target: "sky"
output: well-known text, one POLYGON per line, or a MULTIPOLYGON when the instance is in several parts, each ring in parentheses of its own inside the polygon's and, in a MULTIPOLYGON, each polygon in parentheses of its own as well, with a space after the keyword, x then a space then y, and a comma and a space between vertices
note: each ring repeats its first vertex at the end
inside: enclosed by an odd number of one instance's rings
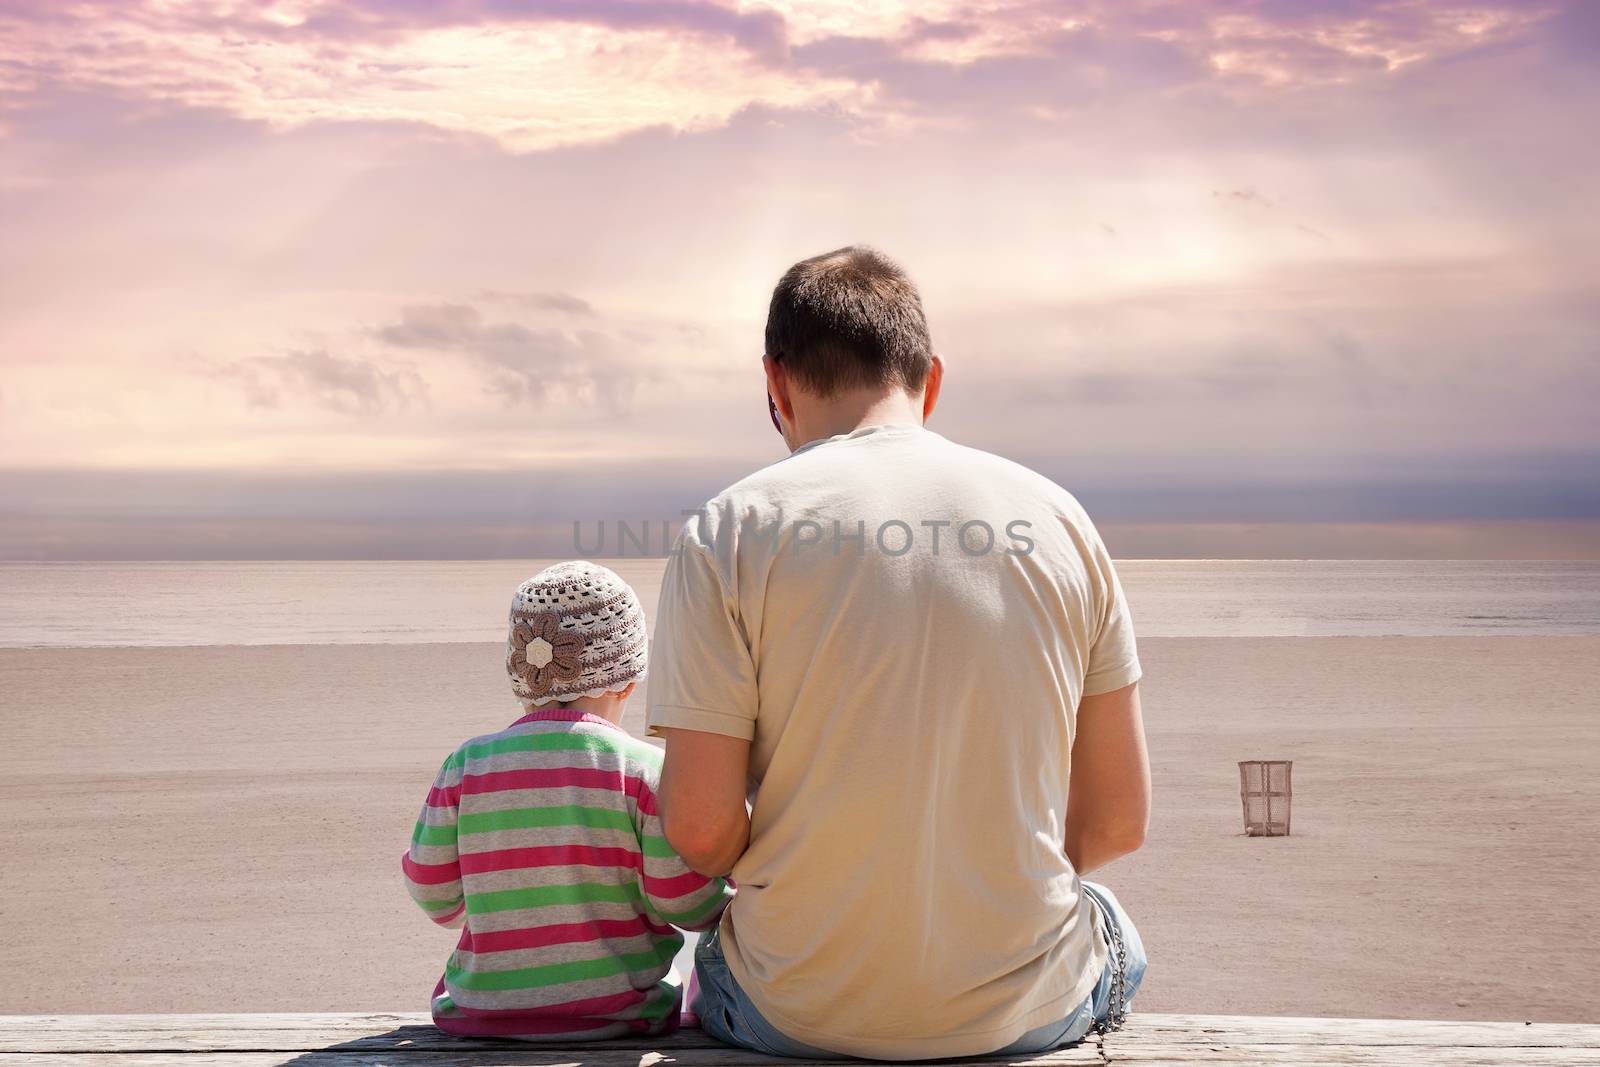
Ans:
POLYGON ((767 418, 758 357, 769 291, 790 262, 852 242, 886 250, 918 281, 947 382, 932 429, 1036 467, 1080 496, 1117 556, 1600 558, 1600 214, 1594 211, 1600 167, 1600 3, 1200 2, 541 0, 0 3, 0 559, 447 558, 557 556, 620 521, 668 524, 736 478, 784 454, 767 418))

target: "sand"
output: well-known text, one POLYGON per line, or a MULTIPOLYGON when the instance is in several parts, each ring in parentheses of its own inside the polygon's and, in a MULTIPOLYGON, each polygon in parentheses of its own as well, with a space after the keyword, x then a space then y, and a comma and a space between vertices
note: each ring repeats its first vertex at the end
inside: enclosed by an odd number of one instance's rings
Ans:
MULTIPOLYGON (((1139 1005, 1147 1010, 1595 1022, 1600 1001, 1600 715, 1593 683, 1600 670, 1600 637, 1144 639, 1145 695, 1156 787, 1156 814, 1146 849, 1101 871, 1138 921, 1153 961, 1139 1005), (1236 759, 1295 759, 1294 837, 1243 838, 1236 759)), ((6 828, 0 851, 0 1012, 422 1010, 454 935, 430 926, 403 893, 397 864, 428 783, 442 757, 465 736, 501 727, 518 714, 504 690, 497 644, 0 651, 0 744, 8 770, 0 789, 6 828)))

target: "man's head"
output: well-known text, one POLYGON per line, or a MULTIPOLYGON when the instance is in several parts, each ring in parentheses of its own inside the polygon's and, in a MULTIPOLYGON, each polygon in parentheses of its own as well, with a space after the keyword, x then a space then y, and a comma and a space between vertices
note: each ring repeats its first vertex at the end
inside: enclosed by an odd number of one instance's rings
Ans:
POLYGON ((911 418, 926 417, 936 400, 941 369, 933 352, 919 292, 904 271, 890 258, 867 246, 849 246, 801 261, 785 272, 772 295, 765 334, 768 387, 791 448, 820 436, 856 428, 844 424, 855 418, 884 421, 886 409, 909 408, 911 418))

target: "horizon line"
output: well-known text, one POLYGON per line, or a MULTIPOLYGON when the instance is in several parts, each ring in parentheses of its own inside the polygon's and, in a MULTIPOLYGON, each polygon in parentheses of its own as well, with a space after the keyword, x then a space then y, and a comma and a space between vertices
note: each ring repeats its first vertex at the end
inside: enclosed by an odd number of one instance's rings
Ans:
MULTIPOLYGON (((0 558, 0 565, 176 564, 278 563, 463 563, 533 561, 571 559, 624 561, 667 560, 671 555, 632 555, 622 556, 589 554, 584 555, 436 557, 250 557, 228 558, 142 558, 54 559, 0 558)), ((1600 557, 1349 557, 1323 556, 1285 557, 1202 557, 1180 556, 1113 557, 1115 563, 1156 563, 1201 562, 1230 563, 1283 562, 1420 563, 1600 563, 1600 557)))

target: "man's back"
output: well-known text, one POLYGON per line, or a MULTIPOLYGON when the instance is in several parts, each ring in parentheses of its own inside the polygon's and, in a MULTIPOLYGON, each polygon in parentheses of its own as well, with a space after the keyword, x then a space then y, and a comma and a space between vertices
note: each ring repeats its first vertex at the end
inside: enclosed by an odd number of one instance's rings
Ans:
POLYGON ((651 725, 749 737, 755 794, 749 847, 733 870, 742 890, 722 924, 722 940, 732 973, 762 1013, 787 1034, 823 1048, 889 1059, 985 1052, 1072 1010, 1106 966, 1104 948, 1062 846, 1075 710, 1082 696, 1124 687, 1139 677, 1130 623, 1108 556, 1083 511, 1069 495, 1036 473, 912 425, 870 427, 812 444, 730 488, 688 525, 665 577, 649 713, 651 725), (720 606, 722 625, 704 622, 720 606))

